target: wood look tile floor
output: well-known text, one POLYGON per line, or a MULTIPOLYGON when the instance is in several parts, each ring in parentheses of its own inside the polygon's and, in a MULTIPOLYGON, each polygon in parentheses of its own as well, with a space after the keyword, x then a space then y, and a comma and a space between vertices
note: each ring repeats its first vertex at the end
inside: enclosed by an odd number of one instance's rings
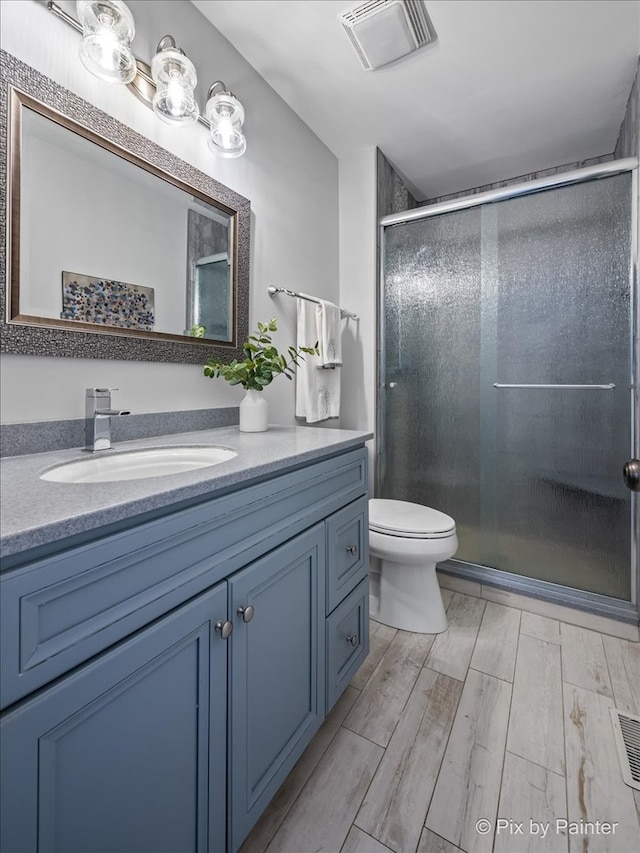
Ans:
POLYGON ((371 651, 367 659, 241 848, 242 853, 471 853, 547 851, 557 853, 640 853, 640 793, 627 786, 622 779, 608 707, 640 715, 640 645, 458 592, 442 590, 450 621, 448 630, 437 636, 413 634, 371 622, 371 651))

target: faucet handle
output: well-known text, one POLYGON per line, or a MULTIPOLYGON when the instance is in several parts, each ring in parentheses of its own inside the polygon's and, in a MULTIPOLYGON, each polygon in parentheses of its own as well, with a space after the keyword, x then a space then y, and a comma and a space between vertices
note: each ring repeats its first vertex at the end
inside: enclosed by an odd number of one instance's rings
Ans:
POLYGON ((103 410, 111 408, 111 391, 116 391, 116 388, 94 388, 86 388, 85 401, 85 414, 86 418, 91 418, 97 413, 98 409, 103 410))

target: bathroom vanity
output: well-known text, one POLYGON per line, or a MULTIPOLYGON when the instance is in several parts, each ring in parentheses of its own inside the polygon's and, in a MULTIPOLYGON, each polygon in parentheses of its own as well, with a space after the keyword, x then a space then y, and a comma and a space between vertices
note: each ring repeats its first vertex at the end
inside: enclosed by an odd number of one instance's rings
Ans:
POLYGON ((238 451, 234 459, 201 471, 122 483, 76 484, 45 482, 39 476, 53 465, 80 457, 76 450, 3 460, 5 523, 1 583, 2 699, 1 743, 2 850, 115 851, 231 851, 235 853, 368 653, 368 549, 366 432, 276 427, 260 435, 226 429, 126 443, 134 447, 213 443, 238 451))

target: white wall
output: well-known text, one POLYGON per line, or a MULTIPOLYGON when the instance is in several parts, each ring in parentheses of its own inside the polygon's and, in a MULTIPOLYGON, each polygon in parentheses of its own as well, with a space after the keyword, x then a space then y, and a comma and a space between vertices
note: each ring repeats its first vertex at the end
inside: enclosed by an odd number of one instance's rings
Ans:
MULTIPOLYGON (((339 301, 338 224, 338 165, 335 157, 240 55, 188 0, 128 0, 136 22, 135 54, 148 63, 160 38, 170 32, 196 65, 199 77, 198 89, 201 108, 209 85, 221 78, 241 100, 246 110, 247 154, 236 160, 217 159, 207 149, 203 125, 177 129, 162 123, 124 87, 106 84, 85 71, 78 57, 79 34, 47 10, 46 4, 35 0, 1 0, 2 27, 0 41, 2 48, 249 199, 252 205, 251 323, 277 316, 281 322, 275 341, 283 347, 295 341, 295 302, 284 295, 271 300, 265 289, 271 283, 311 292, 333 301, 339 301)), ((4 423, 79 417, 84 415, 84 387, 108 384, 120 388, 116 403, 137 413, 234 405, 241 399, 242 389, 228 387, 223 380, 205 380, 199 366, 4 355, 0 361, 0 416, 4 423)), ((293 384, 280 377, 265 392, 270 404, 273 422, 294 423, 293 384)), ((60 5, 75 17, 75 3, 61 0, 60 5)))
MULTIPOLYGON (((376 411, 376 295, 375 291, 376 271, 376 149, 372 147, 340 160, 339 169, 340 260, 340 306, 359 313, 359 322, 347 321, 343 335, 343 368, 341 388, 341 427, 375 431, 376 411)), ((370 456, 370 471, 373 472, 373 458, 370 456)))

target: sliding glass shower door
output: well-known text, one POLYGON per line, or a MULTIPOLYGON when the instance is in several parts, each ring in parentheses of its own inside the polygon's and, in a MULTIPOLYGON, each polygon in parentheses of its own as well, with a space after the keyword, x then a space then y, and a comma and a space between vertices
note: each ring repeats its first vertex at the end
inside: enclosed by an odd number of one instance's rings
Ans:
POLYGON ((382 428, 378 495, 419 502, 438 508, 456 519, 460 545, 455 559, 625 600, 631 599, 631 558, 632 500, 621 474, 632 448, 632 414, 631 173, 625 173, 390 226, 385 229, 382 313, 382 428))

